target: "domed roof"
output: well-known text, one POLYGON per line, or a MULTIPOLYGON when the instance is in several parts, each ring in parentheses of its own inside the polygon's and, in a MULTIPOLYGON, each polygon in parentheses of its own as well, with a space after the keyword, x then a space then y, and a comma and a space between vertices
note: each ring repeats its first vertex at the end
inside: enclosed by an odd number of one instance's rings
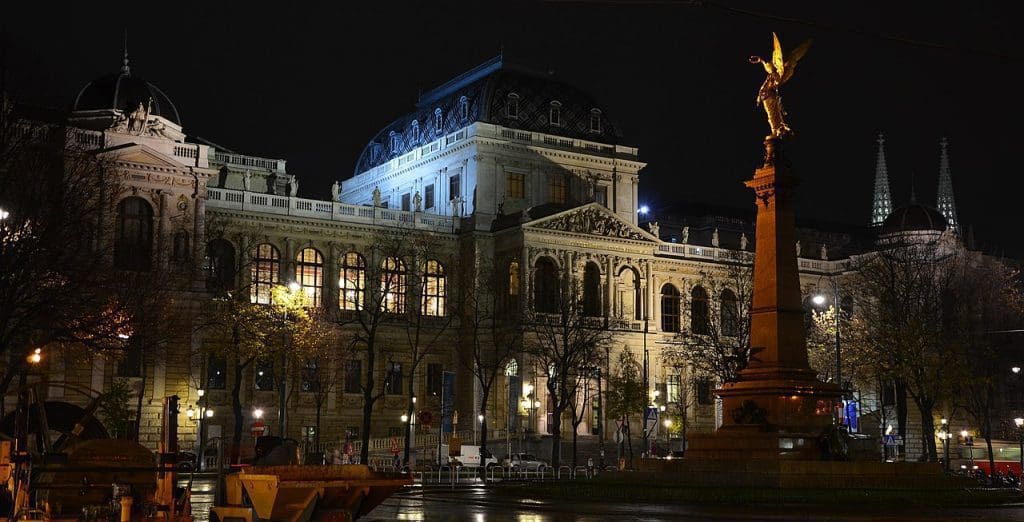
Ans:
POLYGON ((495 124, 505 127, 611 144, 620 143, 622 136, 618 128, 593 98, 577 88, 555 79, 548 73, 537 72, 496 57, 421 95, 414 111, 394 121, 379 132, 363 150, 353 171, 357 175, 477 121, 495 124), (509 99, 515 99, 515 112, 509 115, 509 99), (551 121, 553 106, 557 106, 557 121, 551 121))
POLYGON ((904 232, 927 231, 945 231, 948 225, 946 220, 938 210, 916 203, 911 203, 894 210, 884 221, 879 232, 884 235, 904 232))
POLYGON ((131 74, 126 62, 120 72, 103 76, 87 84, 79 93, 75 101, 73 111, 118 110, 128 113, 141 103, 145 108, 151 99, 152 101, 150 114, 160 116, 176 124, 181 125, 180 117, 176 108, 167 95, 157 87, 141 78, 131 74))

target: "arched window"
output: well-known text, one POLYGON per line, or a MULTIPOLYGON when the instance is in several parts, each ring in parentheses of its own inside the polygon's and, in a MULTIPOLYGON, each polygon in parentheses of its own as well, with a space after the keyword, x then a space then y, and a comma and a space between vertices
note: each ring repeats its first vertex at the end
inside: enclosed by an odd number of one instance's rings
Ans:
POLYGON ((601 121, 602 111, 599 109, 595 108, 591 109, 589 130, 594 133, 602 133, 602 128, 601 121))
POLYGON ((380 290, 382 299, 381 304, 383 311, 391 313, 405 313, 405 307, 407 272, 405 264, 399 259, 394 257, 387 257, 382 261, 381 272, 380 290))
POLYGON ((153 214, 152 208, 147 201, 139 197, 129 197, 124 199, 118 204, 117 213, 117 225, 114 256, 114 262, 115 268, 126 270, 141 271, 148 271, 151 266, 153 214))
POLYGON ((344 310, 361 310, 365 297, 365 276, 366 264, 364 258, 356 252, 348 252, 343 256, 339 272, 339 307, 344 310))
POLYGON ((393 130, 389 132, 389 145, 392 153, 396 153, 400 151, 401 141, 400 136, 393 130))
POLYGON ((699 286, 695 286, 691 292, 691 333, 705 335, 710 333, 709 296, 706 290, 699 286))
POLYGON ((623 319, 640 320, 645 319, 645 309, 640 278, 639 274, 634 268, 626 266, 619 271, 616 287, 618 292, 618 304, 617 315, 623 319))
POLYGON ((444 316, 446 303, 446 277, 444 268, 442 264, 435 260, 429 260, 425 263, 422 300, 422 308, 421 313, 430 316, 444 316))
POLYGON ((208 290, 215 291, 222 291, 234 289, 235 261, 235 253, 234 248, 230 242, 224 239, 214 239, 208 243, 205 257, 204 270, 206 274, 206 285, 208 290))
POLYGON ((561 118, 560 119, 560 115, 561 103, 557 101, 551 101, 549 109, 549 124, 554 127, 559 127, 561 118))
POLYGON ((409 131, 409 143, 414 145, 420 141, 420 133, 419 124, 418 120, 412 120, 409 131))
POLYGON ((535 266, 534 297, 534 308, 537 313, 554 313, 558 312, 560 292, 559 291, 559 278, 557 268, 553 260, 547 257, 541 257, 537 262, 535 266))
POLYGON ((465 122, 468 118, 468 109, 469 111, 468 103, 468 98, 465 96, 460 96, 458 103, 458 114, 460 122, 465 122))
POLYGON ((436 108, 434 112, 434 120, 435 134, 440 135, 443 131, 443 113, 441 108, 436 108))
POLYGON ((319 251, 314 248, 304 248, 297 253, 296 260, 296 266, 295 277, 301 288, 305 293, 311 306, 320 306, 322 302, 323 278, 323 258, 319 251))
POLYGON ((277 248, 267 242, 255 247, 252 252, 250 299, 252 303, 265 304, 270 304, 272 299, 271 289, 279 282, 280 256, 277 248))
POLYGON ((505 369, 505 376, 513 376, 518 375, 519 371, 519 366, 517 361, 514 357, 507 362, 505 369))
POLYGON ((585 267, 583 281, 583 310, 584 316, 591 317, 599 317, 602 315, 601 306, 601 293, 600 270, 597 264, 592 262, 588 262, 585 267))
POLYGON ((667 332, 679 332, 681 327, 680 316, 680 310, 681 304, 680 297, 680 293, 674 285, 670 284, 666 284, 662 287, 661 296, 661 321, 662 331, 667 332))
POLYGON ((506 104, 506 114, 507 118, 512 119, 519 119, 519 95, 514 93, 510 93, 507 97, 506 104))
POLYGON ((737 336, 739 333, 739 314, 738 301, 734 292, 728 288, 722 291, 720 299, 720 326, 721 334, 725 336, 737 336))

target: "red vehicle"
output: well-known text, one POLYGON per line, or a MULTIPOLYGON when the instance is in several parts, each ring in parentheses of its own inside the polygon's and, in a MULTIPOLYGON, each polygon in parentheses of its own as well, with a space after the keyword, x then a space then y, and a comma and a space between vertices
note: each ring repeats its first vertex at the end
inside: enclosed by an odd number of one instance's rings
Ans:
MULTIPOLYGON (((956 444, 949 447, 951 469, 969 471, 979 469, 983 471, 988 475, 992 474, 988 453, 988 448, 985 439, 975 439, 972 445, 956 444)), ((994 459, 995 470, 1004 476, 1011 471, 1015 476, 1019 477, 1021 473, 1021 458, 1020 441, 992 440, 992 448, 994 459)), ((943 451, 940 446, 939 451, 943 451)))

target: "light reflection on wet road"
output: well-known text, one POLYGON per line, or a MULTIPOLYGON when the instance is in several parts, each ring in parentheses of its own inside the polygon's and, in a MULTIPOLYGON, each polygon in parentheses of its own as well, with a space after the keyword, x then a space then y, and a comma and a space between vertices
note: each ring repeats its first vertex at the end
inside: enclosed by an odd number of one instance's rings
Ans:
POLYGON ((412 521, 463 520, 476 522, 499 521, 532 522, 591 522, 611 520, 648 521, 676 520, 697 521, 831 521, 842 522, 865 521, 1024 521, 1024 505, 993 508, 886 508, 866 506, 843 506, 838 508, 826 506, 695 506, 664 504, 634 504, 569 501, 556 502, 528 499, 511 500, 494 498, 482 487, 465 487, 454 490, 442 487, 415 487, 392 496, 362 520, 375 521, 407 520, 412 521))

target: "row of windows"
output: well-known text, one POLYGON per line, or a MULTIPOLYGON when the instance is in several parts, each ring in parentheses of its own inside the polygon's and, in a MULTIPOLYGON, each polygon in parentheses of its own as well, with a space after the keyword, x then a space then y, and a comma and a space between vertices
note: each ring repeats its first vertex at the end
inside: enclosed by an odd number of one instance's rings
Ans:
MULTIPOLYGON (((464 123, 468 120, 469 114, 469 102, 467 96, 463 96, 458 100, 457 109, 458 122, 464 123)), ((410 137, 410 144, 418 144, 421 138, 420 131, 420 125, 419 120, 414 119, 410 123, 407 133, 410 137)), ((440 108, 436 108, 433 115, 434 119, 434 131, 436 137, 444 132, 444 111, 440 108)), ((402 150, 402 138, 401 134, 393 130, 389 132, 389 146, 393 154, 402 150)), ((372 160, 376 160, 379 152, 374 151, 372 160)))
MULTIPOLYGON (((565 175, 554 175, 550 182, 550 192, 551 202, 561 204, 567 204, 569 199, 569 178, 565 175)), ((525 197, 525 174, 518 172, 508 172, 506 176, 506 197, 510 199, 520 199, 525 197)), ((603 186, 594 187, 594 201, 602 205, 607 206, 607 187, 603 186)))
MULTIPOLYGON (((274 362, 271 358, 261 358, 256 361, 253 385, 256 391, 273 391, 277 385, 274 362)), ((363 368, 361 360, 353 359, 345 361, 343 382, 341 388, 345 393, 356 394, 363 392, 363 368)), ((227 388, 227 359, 211 355, 208 362, 206 387, 212 390, 222 390, 227 388)), ((321 380, 320 363, 317 359, 307 359, 301 369, 299 387, 302 392, 315 392, 320 391, 321 380)), ((386 394, 393 395, 405 394, 403 366, 403 362, 389 361, 386 363, 384 389, 386 394)), ((426 392, 428 396, 441 396, 443 365, 439 363, 427 363, 426 368, 426 392)))
MULTIPOLYGON (((506 100, 506 117, 513 120, 519 119, 520 115, 520 96, 516 93, 508 93, 506 100)), ((560 127, 562 122, 561 114, 562 104, 558 100, 549 102, 548 115, 548 125, 555 127, 560 127)), ((590 112, 589 129, 591 132, 598 133, 602 132, 601 121, 601 109, 593 108, 590 112)))
MULTIPOLYGON (((693 334, 706 335, 712 333, 712 320, 709 294, 702 286, 694 286, 690 293, 690 329, 693 334)), ((679 332, 681 328, 681 314, 682 296, 676 287, 671 284, 666 284, 662 287, 661 298, 661 319, 662 331, 669 332, 679 332)), ((735 336, 739 334, 740 327, 739 302, 734 292, 728 288, 720 293, 718 325, 720 334, 726 336, 735 336)))

